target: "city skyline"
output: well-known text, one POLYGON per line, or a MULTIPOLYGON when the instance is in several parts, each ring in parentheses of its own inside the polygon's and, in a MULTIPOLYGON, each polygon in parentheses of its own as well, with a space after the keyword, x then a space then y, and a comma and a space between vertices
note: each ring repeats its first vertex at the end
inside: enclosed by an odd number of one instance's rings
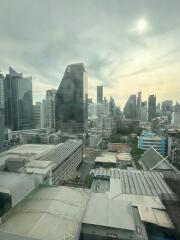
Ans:
POLYGON ((178 64, 180 49, 179 43, 180 33, 180 23, 178 10, 180 6, 180 1, 174 1, 165 0, 157 1, 150 1, 142 0, 137 2, 127 1, 94 1, 68 1, 68 4, 64 1, 41 1, 36 2, 19 0, 21 1, 1 1, 0 6, 0 29, 2 38, 0 45, 1 56, 0 65, 0 69, 4 75, 10 65, 20 72, 33 76, 33 82, 34 102, 41 100, 45 97, 46 90, 53 88, 57 88, 67 65, 78 62, 84 63, 89 75, 89 94, 94 100, 96 97, 96 85, 104 85, 104 96, 108 97, 113 96, 117 104, 123 107, 129 95, 141 91, 146 99, 151 94, 157 94, 157 102, 170 99, 179 101, 179 80, 180 72, 178 64), (23 14, 26 14, 26 18, 21 19, 23 14), (70 3, 71 9, 68 8, 70 3))

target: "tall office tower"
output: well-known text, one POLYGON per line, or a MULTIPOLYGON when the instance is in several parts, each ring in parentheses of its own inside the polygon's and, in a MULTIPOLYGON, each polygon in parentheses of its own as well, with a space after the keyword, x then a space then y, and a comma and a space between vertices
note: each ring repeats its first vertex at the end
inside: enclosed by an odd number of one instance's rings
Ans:
POLYGON ((109 103, 107 99, 106 98, 105 96, 103 101, 104 111, 104 115, 107 116, 109 115, 109 110, 110 112, 109 107, 109 103))
POLYGON ((152 119, 156 117, 156 95, 150 95, 148 98, 148 120, 150 123, 152 119))
POLYGON ((138 92, 137 100, 136 113, 136 118, 137 120, 141 120, 141 108, 142 94, 141 92, 138 92))
POLYGON ((136 119, 136 95, 134 94, 132 95, 130 95, 127 101, 123 110, 124 112, 125 118, 130 119, 136 119))
POLYGON ((109 107, 109 112, 112 117, 115 115, 115 109, 116 107, 114 99, 111 97, 110 96, 109 107))
POLYGON ((103 104, 99 103, 97 103, 97 117, 103 117, 104 115, 104 108, 103 104))
POLYGON ((0 152, 3 148, 4 142, 4 77, 1 73, 0 75, 0 152))
POLYGON ((55 101, 56 91, 55 89, 51 89, 46 91, 45 109, 45 124, 44 124, 46 128, 55 128, 55 101))
POLYGON ((22 74, 23 73, 17 73, 13 68, 9 67, 9 74, 7 74, 4 80, 5 105, 5 126, 10 129, 15 130, 27 129, 32 128, 32 117, 33 113, 32 108, 32 79, 33 78, 29 77, 24 78, 22 74))
POLYGON ((45 102, 44 100, 41 102, 36 102, 34 106, 33 104, 33 127, 37 129, 39 129, 44 128, 45 122, 45 102))
POLYGON ((163 115, 167 115, 168 112, 171 112, 172 114, 173 110, 173 101, 171 100, 166 100, 162 102, 161 107, 163 115))
POLYGON ((97 104, 93 103, 89 103, 88 106, 88 118, 96 118, 97 116, 97 104))
POLYGON ((148 119, 148 114, 147 101, 145 101, 141 103, 141 120, 142 122, 146 122, 148 119))
POLYGON ((180 112, 180 105, 177 101, 176 104, 174 106, 174 112, 180 112))
POLYGON ((65 72, 62 80, 57 91, 55 101, 55 119, 56 131, 60 130, 67 133, 83 133, 87 132, 88 114, 88 77, 83 64, 81 62, 80 63, 68 65, 65 72))
POLYGON ((93 102, 92 98, 88 98, 88 104, 94 103, 93 102))
POLYGON ((103 101, 103 86, 97 86, 97 103, 101 103, 102 105, 103 101))
POLYGON ((174 112, 172 113, 172 117, 171 124, 177 127, 180 127, 180 111, 178 112, 174 112))

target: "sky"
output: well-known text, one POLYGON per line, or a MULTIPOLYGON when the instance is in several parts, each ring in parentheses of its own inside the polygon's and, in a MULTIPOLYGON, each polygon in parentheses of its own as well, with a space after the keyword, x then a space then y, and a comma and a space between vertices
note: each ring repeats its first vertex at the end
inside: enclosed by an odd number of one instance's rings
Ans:
POLYGON ((22 72, 26 76, 32 76, 33 80, 33 100, 38 101, 43 99, 46 90, 53 88, 57 89, 60 83, 67 65, 73 63, 83 62, 89 77, 89 96, 96 100, 96 85, 104 85, 104 95, 107 97, 113 96, 117 105, 123 107, 129 95, 142 91, 143 100, 146 100, 149 94, 156 94, 158 102, 168 99, 180 101, 180 0, 63 0, 0 0, 0 69, 4 74, 8 72, 8 67, 11 66, 18 72, 22 72))

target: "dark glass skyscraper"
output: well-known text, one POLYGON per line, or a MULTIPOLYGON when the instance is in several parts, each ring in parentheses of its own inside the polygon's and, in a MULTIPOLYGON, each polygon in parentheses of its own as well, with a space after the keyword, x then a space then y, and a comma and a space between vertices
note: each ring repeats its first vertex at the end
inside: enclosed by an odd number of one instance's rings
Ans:
POLYGON ((101 103, 102 105, 103 101, 103 86, 97 86, 97 103, 101 103))
POLYGON ((141 120, 141 107, 142 97, 142 93, 140 92, 138 92, 137 100, 136 113, 136 118, 137 120, 141 120))
POLYGON ((11 128, 12 130, 16 130, 27 129, 32 128, 32 79, 31 77, 24 78, 22 74, 17 72, 9 66, 9 74, 7 74, 4 80, 5 105, 5 124, 7 128, 11 128))
POLYGON ((130 95, 127 101, 123 110, 124 112, 125 117, 128 119, 136 119, 136 95, 134 94, 132 95, 130 95))
POLYGON ((156 95, 150 95, 148 99, 148 120, 150 123, 152 119, 156 117, 156 95))
POLYGON ((4 142, 4 77, 1 73, 0 75, 0 152, 3 148, 4 142))
POLYGON ((87 74, 84 67, 83 63, 74 64, 68 65, 65 72, 56 94, 55 105, 55 109, 56 131, 60 130, 67 133, 83 133, 87 131, 88 104, 88 83, 87 74))

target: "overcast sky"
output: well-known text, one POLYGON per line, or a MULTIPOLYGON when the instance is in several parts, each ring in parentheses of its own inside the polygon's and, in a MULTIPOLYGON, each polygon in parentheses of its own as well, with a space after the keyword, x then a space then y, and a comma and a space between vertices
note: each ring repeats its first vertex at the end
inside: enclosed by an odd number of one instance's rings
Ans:
POLYGON ((3 73, 7 73, 9 65, 17 70, 33 77, 34 101, 42 99, 46 90, 50 88, 57 89, 67 65, 72 63, 83 62, 89 75, 89 97, 95 98, 96 92, 96 86, 100 84, 104 85, 104 95, 114 97, 117 105, 123 106, 129 95, 142 90, 144 100, 147 99, 148 94, 157 94, 158 102, 167 99, 180 100, 180 0, 63 0, 0 0, 0 69, 3 73))

